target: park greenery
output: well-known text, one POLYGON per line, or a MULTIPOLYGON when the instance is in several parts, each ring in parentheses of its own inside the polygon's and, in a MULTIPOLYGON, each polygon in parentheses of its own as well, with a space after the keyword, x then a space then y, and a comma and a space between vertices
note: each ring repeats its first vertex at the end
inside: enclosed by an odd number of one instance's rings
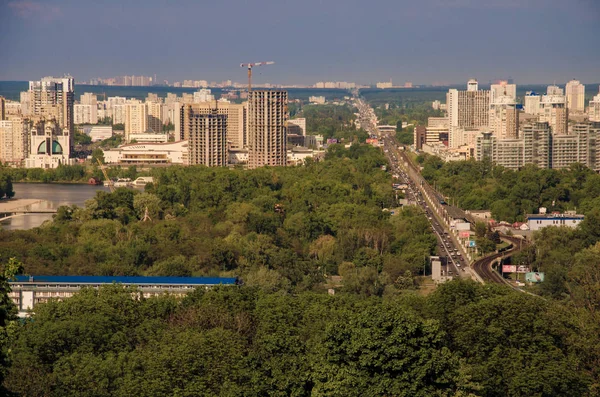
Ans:
MULTIPOLYGON (((53 169, 0 167, 0 189, 3 189, 3 181, 10 181, 12 187, 12 182, 35 182, 50 183, 54 182, 61 183, 87 183, 90 178, 94 178, 100 181, 105 179, 103 174, 97 163, 97 161, 90 164, 61 165, 53 169)), ((135 179, 139 174, 134 166, 126 167, 114 166, 106 168, 109 178, 128 178, 135 179)), ((92 153, 96 153, 97 157, 101 157, 97 149, 92 153)), ((18 198, 18 192, 16 192, 16 198, 18 198)))
POLYGON ((307 124, 307 133, 311 135, 322 135, 324 139, 333 138, 346 142, 364 142, 369 136, 367 132, 361 129, 356 128, 355 123, 357 110, 349 105, 304 105, 301 110, 296 113, 297 117, 302 117, 306 118, 307 124))
POLYGON ((235 275, 246 279, 248 284, 264 284, 264 288, 290 290, 323 289, 327 276, 340 274, 346 279, 345 286, 362 295, 381 295, 414 286, 414 278, 423 271, 427 258, 435 250, 435 239, 423 214, 412 206, 392 216, 388 210, 395 207, 396 197, 389 174, 380 168, 387 163, 381 151, 370 146, 354 145, 347 149, 340 145, 332 145, 323 162, 308 162, 306 166, 250 170, 198 167, 170 167, 152 170, 155 183, 147 186, 145 192, 122 188, 110 193, 101 191, 83 207, 60 207, 53 222, 39 229, 0 233, 0 261, 15 257, 25 264, 25 271, 31 274, 160 275, 168 276, 235 275), (140 222, 147 210, 152 221, 140 222))
POLYGON ((306 291, 291 294, 283 290, 273 291, 247 286, 220 287, 209 290, 198 289, 182 299, 169 295, 133 299, 137 291, 115 285, 83 290, 68 300, 39 305, 33 318, 20 323, 13 323, 4 343, 4 394, 27 396, 225 396, 486 396, 596 396, 598 391, 599 321, 588 311, 571 309, 560 303, 516 292, 501 286, 483 286, 471 281, 453 281, 440 287, 429 296, 408 293, 380 298, 341 292, 333 296, 306 291))
POLYGON ((527 165, 517 171, 494 165, 488 161, 479 162, 474 160, 451 162, 443 162, 439 157, 422 154, 415 159, 423 167, 422 174, 425 179, 458 206, 464 209, 479 210, 490 209, 495 220, 512 222, 525 220, 525 215, 538 213, 540 207, 546 208, 548 212, 571 210, 584 214, 600 208, 600 176, 592 170, 580 164, 574 164, 566 169, 541 169, 533 165, 527 165))
MULTIPOLYGON (((544 228, 535 249, 527 249, 514 259, 547 272, 547 281, 533 291, 544 297, 528 295, 500 286, 453 280, 427 295, 420 290, 418 277, 437 244, 424 215, 418 207, 407 207, 391 215, 396 199, 390 175, 381 169, 387 160, 377 148, 355 144, 348 148, 332 144, 322 162, 308 161, 304 166, 247 170, 176 166, 152 170, 155 183, 147 185, 144 192, 121 188, 112 193, 100 192, 83 207, 61 207, 53 221, 33 230, 0 231, 0 263, 6 264, 0 286, 0 394, 22 396, 214 396, 363 396, 367 395, 487 397, 514 396, 600 396, 600 267, 600 221, 593 173, 578 167, 546 175, 533 168, 515 172, 475 162, 441 164, 429 157, 418 158, 428 179, 452 193, 478 188, 493 205, 495 183, 532 184, 543 175, 556 177, 554 185, 567 189, 568 198, 548 208, 568 208, 576 198, 588 217, 578 229, 544 228), (167 295, 144 299, 136 290, 115 285, 83 290, 71 299, 38 305, 32 319, 17 321, 8 297, 8 280, 18 267, 26 274, 204 276, 238 276, 243 285, 196 290, 183 298, 167 295), (455 187, 443 184, 453 176, 455 187), (333 297, 325 292, 334 287, 333 297)), ((476 226, 477 237, 494 241, 499 237, 480 224, 476 226)))

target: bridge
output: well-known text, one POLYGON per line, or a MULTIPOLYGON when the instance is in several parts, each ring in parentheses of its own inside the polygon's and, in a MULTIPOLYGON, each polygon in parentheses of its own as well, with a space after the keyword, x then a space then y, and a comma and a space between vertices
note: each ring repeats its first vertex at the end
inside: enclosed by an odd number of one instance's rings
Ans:
POLYGON ((53 214, 58 211, 55 209, 34 209, 30 210, 26 209, 15 209, 17 210, 12 210, 0 212, 0 221, 2 221, 16 217, 25 215, 30 214, 53 214))

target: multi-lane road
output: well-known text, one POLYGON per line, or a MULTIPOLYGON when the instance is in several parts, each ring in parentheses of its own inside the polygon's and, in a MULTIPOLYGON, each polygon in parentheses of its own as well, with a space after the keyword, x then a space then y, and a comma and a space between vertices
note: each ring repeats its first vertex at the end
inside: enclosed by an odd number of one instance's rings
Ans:
POLYGON ((373 110, 363 99, 357 98, 355 103, 359 111, 358 125, 370 134, 378 137, 383 143, 384 151, 390 163, 392 173, 397 183, 406 187, 404 191, 405 197, 410 203, 421 207, 425 213, 437 240, 437 254, 442 259, 444 275, 463 277, 472 277, 481 282, 506 283, 501 275, 492 269, 492 263, 497 259, 515 252, 520 246, 514 238, 504 238, 513 243, 512 248, 503 253, 496 254, 477 260, 470 267, 467 254, 456 238, 447 227, 447 219, 443 219, 447 214, 443 197, 424 180, 419 171, 406 155, 403 148, 399 146, 394 137, 381 135, 377 128, 377 118, 373 110))

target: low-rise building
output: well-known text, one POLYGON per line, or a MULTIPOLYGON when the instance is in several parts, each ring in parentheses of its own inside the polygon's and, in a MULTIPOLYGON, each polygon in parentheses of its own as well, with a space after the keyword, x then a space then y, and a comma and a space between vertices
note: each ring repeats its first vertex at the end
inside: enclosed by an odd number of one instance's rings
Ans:
POLYGON ((157 143, 129 144, 114 149, 104 150, 105 163, 110 164, 137 165, 135 164, 161 164, 166 165, 173 164, 186 165, 188 156, 188 141, 177 141, 179 142, 157 143))
POLYGON ((562 214, 558 213, 554 213, 550 214, 533 214, 527 215, 527 225, 530 231, 535 231, 550 226, 554 226, 558 227, 563 226, 575 228, 584 220, 584 215, 569 213, 562 214))
POLYGON ((137 287, 140 295, 147 298, 166 293, 181 297, 197 288, 208 288, 219 285, 236 285, 238 282, 237 278, 205 277, 142 277, 120 276, 32 276, 18 275, 10 282, 11 290, 9 297, 18 309, 19 317, 26 317, 29 313, 38 304, 47 302, 52 299, 62 300, 72 296, 83 288, 95 288, 116 283, 125 286, 137 287))

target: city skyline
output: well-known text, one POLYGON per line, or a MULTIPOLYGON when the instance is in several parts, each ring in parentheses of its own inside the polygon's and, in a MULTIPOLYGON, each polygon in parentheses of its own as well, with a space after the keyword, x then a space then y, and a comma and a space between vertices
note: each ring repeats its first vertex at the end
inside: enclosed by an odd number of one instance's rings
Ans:
POLYGON ((522 1, 428 0, 421 2, 393 1, 326 3, 310 0, 299 6, 295 3, 267 1, 244 4, 237 2, 198 3, 185 1, 167 5, 156 0, 145 1, 144 7, 134 4, 75 2, 68 0, 33 1, 13 0, 0 3, 0 44, 4 50, 4 64, 0 74, 0 80, 27 80, 47 75, 73 74, 79 82, 93 78, 132 74, 158 77, 158 82, 194 79, 244 81, 245 70, 239 67, 239 63, 272 60, 277 64, 254 72, 254 83, 297 84, 313 84, 318 81, 351 81, 361 84, 373 84, 391 79, 399 83, 411 81, 417 84, 457 84, 475 76, 482 82, 511 78, 522 84, 540 84, 556 81, 562 84, 574 78, 589 84, 598 82, 597 67, 600 55, 593 51, 596 36, 600 35, 600 6, 589 0, 579 0, 569 3, 539 0, 522 1), (208 47, 199 39, 205 34, 215 35, 208 47), (45 62, 32 62, 31 54, 45 62))

